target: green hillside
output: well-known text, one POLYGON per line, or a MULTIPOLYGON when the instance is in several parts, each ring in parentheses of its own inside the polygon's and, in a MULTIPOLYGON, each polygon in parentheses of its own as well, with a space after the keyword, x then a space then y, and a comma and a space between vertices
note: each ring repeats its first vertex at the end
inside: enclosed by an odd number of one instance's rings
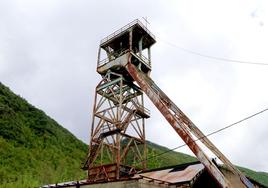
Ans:
POLYGON ((0 83, 0 167, 0 187, 31 187, 54 182, 58 182, 70 180, 74 180, 86 177, 86 173, 79 169, 87 151, 87 145, 83 143, 52 119, 47 116, 44 112, 31 105, 25 100, 11 92, 7 87, 0 83))
POLYGON ((258 172, 242 167, 238 167, 240 171, 244 173, 244 174, 257 182, 266 187, 268 187, 268 173, 264 172, 258 172))
POLYGON ((197 161, 196 158, 189 155, 173 151, 171 151, 167 148, 151 142, 149 141, 147 141, 148 154, 149 161, 148 164, 148 168, 151 169, 161 167, 176 165, 184 163, 187 163, 197 161), (154 157, 157 156, 159 157, 154 157))
MULTIPOLYGON (((16 95, 0 82, 0 187, 12 188, 15 187, 36 187, 45 184, 67 181, 82 179, 86 178, 86 172, 80 169, 81 164, 84 160, 87 152, 87 145, 79 140, 67 130, 61 126, 55 121, 49 117, 42 111, 36 108, 20 97, 16 95)), ((194 157, 184 154, 176 152, 168 152, 158 157, 153 157, 169 150, 169 149, 147 141, 149 160, 148 165, 149 169, 160 167, 175 165, 183 163, 195 161, 194 157)), ((268 174, 263 172, 256 172, 245 168, 241 169, 248 175, 257 181, 268 186, 268 174)))

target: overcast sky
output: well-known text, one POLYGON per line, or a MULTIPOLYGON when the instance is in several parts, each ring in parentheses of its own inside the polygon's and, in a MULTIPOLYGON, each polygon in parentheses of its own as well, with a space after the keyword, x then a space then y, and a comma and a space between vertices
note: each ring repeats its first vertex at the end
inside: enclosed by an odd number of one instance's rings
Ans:
MULTIPOLYGON (((44 111, 84 142, 88 144, 95 86, 101 78, 96 72, 96 63, 98 46, 101 39, 128 23, 137 18, 143 21, 142 17, 147 17, 149 22, 148 27, 156 36, 157 43, 152 47, 152 77, 155 81, 193 121, 205 134, 209 133, 268 107, 268 66, 262 65, 239 64, 232 62, 225 62, 199 56, 184 51, 177 47, 185 48, 202 54, 225 58, 264 63, 268 63, 268 1, 255 0, 205 1, 166 1, 150 0, 120 1, 46 0, 26 0, 22 1, 0 0, 0 81, 34 105, 44 111)), ((233 163, 260 171, 268 171, 268 111, 245 122, 210 137, 215 144, 233 163)), ((146 103, 151 112, 151 118, 146 121, 146 132, 147 140, 172 148, 184 143, 147 98, 146 103)), ((187 147, 177 150, 191 154, 187 147)))

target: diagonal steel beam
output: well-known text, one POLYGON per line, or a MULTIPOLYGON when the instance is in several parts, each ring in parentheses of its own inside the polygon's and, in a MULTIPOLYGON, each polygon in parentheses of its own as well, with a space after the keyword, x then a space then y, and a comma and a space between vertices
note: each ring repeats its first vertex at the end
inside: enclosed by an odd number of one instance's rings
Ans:
POLYGON ((208 157, 196 143, 194 139, 188 129, 185 125, 183 121, 178 121, 178 120, 170 110, 170 109, 165 103, 161 97, 164 98, 164 96, 161 96, 161 93, 157 93, 150 85, 147 81, 148 77, 143 74, 142 72, 137 69, 135 65, 128 63, 126 66, 126 68, 129 73, 154 104, 166 119, 175 130, 177 133, 184 141, 189 147, 199 160, 201 162, 202 162, 205 167, 212 176, 222 188, 230 188, 232 187, 229 182, 220 171, 216 166, 208 157))

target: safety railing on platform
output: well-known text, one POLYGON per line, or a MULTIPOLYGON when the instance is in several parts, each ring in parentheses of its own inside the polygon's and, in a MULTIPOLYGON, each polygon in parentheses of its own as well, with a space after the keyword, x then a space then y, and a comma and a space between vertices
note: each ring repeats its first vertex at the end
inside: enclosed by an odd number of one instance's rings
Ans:
POLYGON ((150 115, 150 110, 145 107, 142 105, 138 103, 134 103, 136 102, 133 103, 136 109, 137 110, 143 113, 144 114, 148 115, 149 117, 150 115))
POLYGON ((116 36, 117 36, 130 28, 136 24, 139 24, 151 37, 155 39, 155 36, 147 29, 148 28, 141 23, 143 22, 141 22, 137 19, 135 20, 121 28, 116 31, 108 36, 102 39, 100 43, 102 44, 105 43, 116 36))
MULTIPOLYGON (((117 54, 115 53, 110 55, 110 61, 108 57, 99 61, 97 67, 100 67, 110 62, 111 61, 116 59, 116 58, 121 56, 129 52, 129 50, 126 50, 120 53, 121 54, 117 54)), ((138 53, 137 54, 132 51, 132 53, 135 57, 139 59, 145 64, 150 67, 151 67, 151 63, 149 59, 143 55, 138 53)))
POLYGON ((98 67, 105 65, 105 64, 110 62, 111 61, 116 59, 116 58, 121 56, 127 53, 128 52, 130 51, 128 50, 127 50, 120 52, 121 53, 115 52, 111 53, 110 56, 110 61, 108 57, 99 61, 98 64, 97 68, 98 67))
POLYGON ((141 54, 142 55, 139 55, 140 58, 148 65, 150 66, 148 67, 151 67, 151 63, 148 58, 141 54))
POLYGON ((109 62, 109 58, 106 58, 98 62, 98 67, 99 67, 109 62))
POLYGON ((132 52, 132 56, 133 55, 137 58, 139 59, 145 64, 150 67, 151 67, 151 63, 148 58, 141 54, 132 52))
MULTIPOLYGON (((111 55, 110 59, 110 61, 108 57, 99 61, 97 67, 100 67, 110 62, 111 61, 116 59, 116 58, 121 56, 127 53, 128 52, 130 51, 128 50, 126 50, 122 52, 118 55, 118 54, 111 55)), ((137 54, 139 53, 135 54, 133 51, 132 54, 134 54, 135 57, 141 60, 145 64, 150 67, 151 67, 151 63, 148 58, 141 54, 137 54)))

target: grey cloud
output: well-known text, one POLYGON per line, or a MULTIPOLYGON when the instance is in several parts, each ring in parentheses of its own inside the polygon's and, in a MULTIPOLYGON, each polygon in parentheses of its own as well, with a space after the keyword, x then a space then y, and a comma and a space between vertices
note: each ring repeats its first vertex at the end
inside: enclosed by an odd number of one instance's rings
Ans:
MULTIPOLYGON (((235 119, 230 112, 234 107, 237 111, 234 116, 243 117, 245 108, 253 108, 253 106, 237 108, 240 104, 235 97, 242 92, 249 91, 238 87, 245 78, 237 73, 242 70, 230 63, 223 63, 189 54, 167 45, 162 41, 165 39, 186 48, 195 50, 201 53, 227 57, 232 57, 237 54, 241 55, 235 45, 234 36, 230 34, 230 29, 223 30, 211 25, 212 21, 200 20, 196 20, 197 16, 190 18, 192 14, 183 12, 183 3, 177 2, 167 3, 163 1, 84 1, 26 1, 22 4, 18 1, 0 1, 0 79, 14 91, 24 97, 31 103, 42 109, 49 115, 73 133, 80 139, 87 143, 89 138, 94 90, 100 78, 96 71, 96 63, 98 46, 100 40, 134 19, 148 16, 150 24, 149 26, 156 35, 158 41, 152 49, 153 66, 152 77, 159 85, 206 134, 225 125, 235 119), (201 21, 204 27, 196 30, 192 26, 201 21)), ((244 156, 247 150, 262 140, 262 144, 255 148, 256 153, 266 155, 262 150, 268 143, 264 133, 266 129, 264 120, 254 122, 264 130, 252 135, 251 142, 240 146, 242 152, 236 153, 225 144, 225 139, 235 139, 227 136, 235 136, 229 132, 225 134, 220 134, 212 138, 227 155, 236 162, 241 161, 241 165, 263 170, 268 170, 267 166, 263 160, 256 161, 252 159, 254 155, 244 156)), ((147 101, 148 106, 152 112, 152 118, 146 121, 147 138, 162 145, 172 147, 182 144, 181 140, 151 103, 147 101), (163 132, 169 136, 161 138, 163 132)), ((244 101, 252 99, 249 93, 241 93, 247 96, 244 101)), ((258 99, 253 111, 263 101, 258 99)), ((258 69, 253 72, 258 75, 258 69)), ((228 26, 226 22, 221 25, 228 26)), ((238 46, 243 47, 243 43, 238 46)))

